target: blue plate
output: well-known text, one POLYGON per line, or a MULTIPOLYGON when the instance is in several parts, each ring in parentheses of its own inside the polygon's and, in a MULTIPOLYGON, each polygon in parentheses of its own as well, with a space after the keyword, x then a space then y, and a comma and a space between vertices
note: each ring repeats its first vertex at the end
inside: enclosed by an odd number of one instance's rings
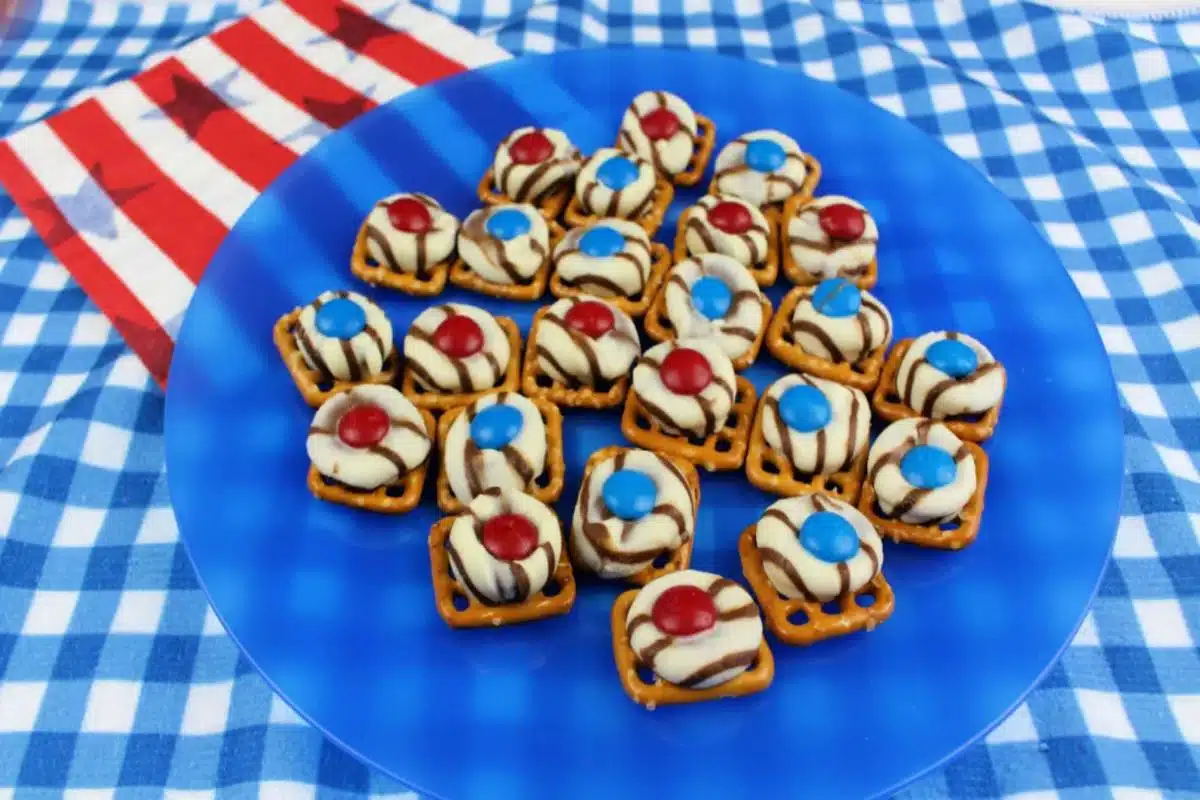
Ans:
MULTIPOLYGON (((454 799, 770 796, 846 798, 887 793, 953 755, 1004 717, 1047 670, 1075 631, 1094 593, 1115 536, 1122 459, 1118 402, 1107 360, 1089 314, 1055 255, 1018 211, 971 168, 906 123, 849 95, 787 71, 698 52, 588 50, 516 61, 459 76, 402 97, 331 136, 276 181, 236 225, 207 270, 183 326, 172 367, 167 412, 170 489, 182 536, 218 615, 258 668, 293 706, 345 747, 424 793, 454 799), (428 485, 421 509, 403 517, 378 516, 315 501, 305 489, 305 434, 313 412, 300 399, 271 343, 276 318, 328 288, 355 288, 383 304, 400 336, 427 302, 365 287, 350 275, 347 262, 358 225, 377 198, 397 190, 429 192, 460 216, 476 207, 475 187, 501 137, 525 123, 564 128, 585 152, 612 143, 625 105, 642 89, 675 91, 715 121, 719 146, 741 132, 772 126, 792 135, 825 165, 819 193, 851 194, 871 208, 881 228, 879 297, 891 308, 900 337, 944 327, 968 332, 988 344, 1008 369, 1009 387, 996 437, 986 446, 993 464, 978 543, 958 554, 888 546, 885 569, 897 593, 896 612, 879 630, 804 649, 776 645, 777 675, 769 691, 749 698, 646 711, 625 698, 610 652, 609 609, 619 587, 585 582, 570 616, 499 630, 453 631, 434 611, 425 534, 438 515, 428 485)), ((735 536, 772 501, 736 472, 704 477, 694 565, 740 579, 735 536)), ((617 413, 568 413, 565 437, 568 481, 559 510, 569 516, 587 454, 621 440, 617 413)), ((536 306, 451 291, 445 296, 512 316, 526 327, 536 306)), ((761 388, 783 372, 766 354, 747 374, 761 388)), ((695 192, 680 192, 663 229, 666 238, 695 192)))

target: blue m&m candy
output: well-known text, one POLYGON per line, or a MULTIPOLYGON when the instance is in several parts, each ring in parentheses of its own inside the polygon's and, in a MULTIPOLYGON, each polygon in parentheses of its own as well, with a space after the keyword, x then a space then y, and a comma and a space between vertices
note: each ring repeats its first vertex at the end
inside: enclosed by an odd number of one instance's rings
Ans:
POLYGON ((830 422, 832 415, 832 410, 829 402, 824 393, 814 386, 801 384, 787 388, 778 400, 780 416, 788 427, 803 433, 808 433, 819 430, 830 422))
POLYGON ((315 324, 318 331, 325 336, 338 339, 350 339, 363 331, 366 326, 366 314, 362 307, 351 300, 344 298, 338 298, 322 305, 317 311, 315 318, 315 324))
POLYGON ((783 147, 775 141, 768 139, 755 139, 746 145, 743 162, 753 170, 763 173, 772 172, 782 167, 786 160, 786 153, 783 147))
POLYGON ((819 560, 829 563, 840 563, 848 560, 856 554, 860 547, 860 540, 852 524, 842 516, 834 512, 822 511, 811 514, 806 518, 799 531, 800 542, 805 550, 819 560))
POLYGON ((929 346, 925 354, 925 360, 934 367, 948 376, 955 378, 961 378, 973 373, 978 368, 978 356, 972 348, 960 340, 952 339, 942 339, 929 346))
POLYGON ((613 156, 600 165, 596 173, 597 179, 605 186, 614 191, 622 190, 637 180, 639 173, 638 166, 627 158, 620 156, 613 156))
POLYGON ((604 504, 612 514, 621 519, 630 521, 639 519, 650 513, 657 503, 657 487, 653 480, 643 472, 630 469, 621 469, 613 472, 605 481, 601 491, 604 504))
POLYGON ((711 276, 704 276, 694 282, 691 287, 692 304, 701 315, 710 320, 723 319, 729 310, 732 302, 732 294, 728 286, 719 278, 711 276))
POLYGON ((519 435, 523 428, 523 416, 520 410, 511 405, 495 404, 480 411, 470 423, 470 437, 480 449, 500 449, 508 445, 519 435))
POLYGON ((812 303, 815 310, 824 316, 837 318, 851 316, 857 313, 861 306, 861 293, 857 286, 843 278, 831 278, 823 281, 817 286, 812 295, 812 303))
POLYGON ((527 215, 520 210, 509 208, 495 211, 489 215, 485 224, 486 233, 500 240, 507 241, 526 234, 531 230, 532 224, 527 215))
POLYGON ((956 464, 951 454, 941 448, 930 445, 918 445, 909 450, 902 459, 899 466, 902 475, 907 482, 917 488, 930 490, 940 488, 953 482, 957 472, 956 464))
POLYGON ((622 251, 625 245, 625 236, 613 227, 602 225, 598 225, 586 231, 579 239, 579 249, 586 256, 596 258, 609 258, 622 251))

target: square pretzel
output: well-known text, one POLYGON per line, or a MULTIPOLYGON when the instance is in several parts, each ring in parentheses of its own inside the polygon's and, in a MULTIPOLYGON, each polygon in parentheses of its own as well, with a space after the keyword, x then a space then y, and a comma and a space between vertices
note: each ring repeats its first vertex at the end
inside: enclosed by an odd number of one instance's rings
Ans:
MULTIPOLYGON (((308 486, 313 495, 322 500, 338 504, 380 513, 401 514, 412 510, 419 502, 424 485, 429 461, 428 457, 421 465, 401 476, 397 483, 379 487, 370 491, 359 490, 336 483, 328 483, 313 464, 308 472, 308 486)), ((418 409, 429 437, 433 439, 436 429, 436 423, 431 413, 423 409, 418 409)))
MULTIPOLYGON (((768 224, 767 245, 767 252, 763 263, 752 265, 745 265, 759 286, 765 287, 774 285, 779 272, 779 211, 772 206, 761 210, 768 224)), ((676 265, 693 257, 686 245, 686 230, 688 222, 695 213, 692 206, 682 212, 677 225, 673 254, 676 265)))
MULTIPOLYGON (((544 503, 551 504, 561 496, 565 481, 565 465, 563 453, 562 412, 551 402, 538 398, 529 398, 540 413, 545 426, 547 449, 543 474, 534 477, 533 484, 526 489, 529 494, 544 503)), ((451 425, 465 410, 467 405, 451 408, 443 414, 438 423, 437 437, 439 451, 443 453, 436 483, 438 507, 445 513, 458 514, 466 510, 466 505, 457 498, 451 489, 445 467, 445 444, 451 425)))
POLYGON ((413 372, 409 369, 404 370, 401 383, 401 390, 417 407, 441 411, 468 404, 485 395, 503 391, 514 392, 518 390, 520 375, 521 340, 519 328, 512 319, 505 317, 495 317, 496 321, 507 337, 510 347, 510 357, 501 383, 494 387, 473 392, 463 392, 443 393, 424 389, 417 383, 413 372))
MULTIPOLYGON (((655 187, 652 191, 652 201, 648 209, 638 218, 631 220, 644 229, 652 238, 661 226, 665 214, 674 196, 674 185, 662 175, 656 175, 655 187)), ((603 215, 589 214, 583 210, 577 195, 573 192, 564 214, 564 219, 569 227, 580 227, 602 219, 603 215)))
POLYGON ((358 232, 351 256, 351 271, 356 277, 373 286, 380 286, 402 292, 409 295, 426 297, 439 295, 444 291, 453 257, 447 259, 427 267, 424 276, 393 270, 379 264, 372 264, 367 251, 367 224, 365 220, 358 232))
MULTIPOLYGON (((914 339, 904 339, 896 344, 883 367, 883 371, 872 398, 872 405, 880 417, 889 421, 923 416, 918 412, 909 407, 900 399, 897 384, 897 376, 899 368, 914 339)), ((984 442, 992 436, 999 417, 1003 396, 998 403, 978 418, 952 417, 936 421, 946 425, 958 438, 972 442, 984 442)))
POLYGON ((309 367, 297 345, 294 332, 302 310, 297 308, 278 319, 273 330, 274 342, 295 385, 309 407, 317 408, 333 395, 358 385, 369 384, 391 384, 397 372, 398 357, 394 346, 380 373, 357 382, 340 380, 326 382, 319 372, 309 367), (328 388, 321 388, 324 383, 329 383, 328 388))
MULTIPOLYGON (((699 184, 702 179, 712 154, 715 143, 715 125, 711 119, 698 113, 694 113, 697 127, 697 134, 693 139, 694 147, 692 155, 685 170, 668 178, 677 186, 690 187, 699 184)), ((622 144, 619 135, 614 148, 625 152, 630 152, 622 144)))
POLYGON ((765 638, 760 642, 756 661, 749 669, 723 684, 702 689, 690 689, 673 685, 656 676, 651 684, 646 682, 637 674, 639 665, 626 632, 626 619, 629 609, 640 590, 632 589, 618 596, 612 609, 611 624, 614 658, 622 687, 634 702, 651 710, 659 706, 691 703, 751 695, 765 690, 773 681, 775 669, 774 658, 765 638))
POLYGON ((883 365, 886 347, 882 346, 864 356, 854 363, 835 362, 810 354, 794 340, 792 333, 791 318, 800 300, 813 292, 813 287, 797 287, 788 292, 771 322, 766 335, 766 348, 781 362, 802 372, 827 379, 868 392, 877 385, 883 365))
MULTIPOLYGON (((671 266, 671 253, 665 246, 652 241, 650 250, 651 262, 646 284, 639 295, 632 297, 600 297, 633 317, 639 317, 645 314, 671 266)), ((551 276, 549 285, 551 293, 558 298, 570 298, 592 296, 589 292, 567 284, 556 270, 551 276)))
MULTIPOLYGON (((791 221, 813 201, 813 197, 794 196, 785 203, 778 230, 779 248, 781 252, 782 269, 786 277, 796 286, 817 286, 824 278, 813 275, 796 263, 788 238, 787 232, 791 221)), ((861 289, 872 289, 878 281, 878 261, 874 257, 863 274, 849 280, 861 289)))
POLYGON ((837 611, 826 611, 828 603, 783 597, 770 582, 756 544, 756 525, 749 525, 739 537, 738 548, 744 574, 761 608, 768 627, 780 641, 790 645, 807 646, 819 641, 864 630, 870 631, 891 616, 895 605, 894 592, 881 571, 859 591, 842 595, 832 602, 837 604, 837 611), (873 603, 865 607, 859 604, 859 598, 872 597, 873 603), (792 622, 789 618, 802 612, 804 616, 804 622, 792 622))
POLYGON ((830 474, 807 475, 799 473, 785 454, 768 446, 763 433, 763 425, 766 403, 765 393, 758 403, 745 464, 746 475, 750 483, 760 489, 785 497, 790 497, 817 492, 824 493, 853 505, 858 499, 866 469, 869 449, 866 445, 846 469, 830 474))
MULTIPOLYGON (((645 333, 652 339, 658 342, 672 341, 678 337, 666 311, 666 292, 669 282, 663 282, 643 320, 645 333)), ((772 308, 769 300, 764 296, 761 301, 762 311, 762 322, 756 337, 744 353, 732 361, 735 370, 744 370, 753 364, 759 352, 772 315, 772 308)))
MULTIPOLYGON (((822 165, 812 154, 803 153, 802 158, 806 168, 806 174, 804 179, 801 183, 800 189, 787 199, 778 203, 768 203, 761 208, 765 212, 769 208, 777 208, 796 198, 800 198, 804 201, 811 200, 822 176, 822 165)), ((716 175, 709 186, 707 194, 716 195, 723 194, 716 188, 716 175)))
MULTIPOLYGON (((532 203, 549 223, 556 220, 566 206, 573 191, 573 181, 567 178, 561 185, 546 192, 532 203)), ((496 189, 494 170, 490 165, 477 187, 478 198, 486 205, 496 205, 525 202, 530 201, 519 201, 496 189)))
POLYGON ((468 267, 461 257, 456 258, 450 268, 449 280, 452 285, 471 291, 503 299, 531 301, 542 297, 546 289, 553 261, 552 254, 564 231, 560 226, 553 222, 549 222, 549 245, 543 262, 528 282, 519 284, 501 284, 486 279, 468 267))
POLYGON ((623 375, 611 383, 605 392, 589 386, 570 387, 556 380, 542 370, 539 364, 536 349, 537 336, 541 322, 548 312, 548 307, 544 307, 535 312, 527 338, 525 355, 522 367, 522 392, 531 399, 538 398, 562 407, 597 409, 611 408, 620 404, 625 398, 630 381, 629 374, 623 375))
POLYGON ((546 585, 556 584, 559 592, 547 596, 545 589, 520 603, 500 605, 487 605, 470 596, 463 585, 452 575, 445 545, 456 517, 447 517, 434 524, 429 537, 429 545, 435 603, 438 613, 451 628, 498 627, 567 614, 573 606, 576 596, 576 586, 570 562, 564 544, 555 572, 546 585), (465 600, 466 606, 460 609, 455 605, 456 599, 465 600))
POLYGON ((744 463, 757 395, 753 385, 739 374, 736 378, 735 398, 724 427, 708 436, 701 444, 694 444, 687 436, 677 436, 663 432, 657 423, 645 412, 634 390, 628 393, 621 420, 621 430, 629 441, 641 447, 680 457, 710 472, 739 469, 744 463))
POLYGON ((958 516, 958 526, 946 529, 937 523, 919 524, 907 523, 885 517, 877 507, 877 498, 871 480, 864 481, 858 505, 859 510, 866 516, 883 537, 890 537, 895 543, 903 542, 924 547, 953 550, 959 550, 971 544, 976 538, 981 520, 989 468, 989 457, 977 444, 968 441, 964 443, 974 462, 976 470, 976 490, 958 516))
MULTIPOLYGON (((694 533, 672 552, 669 559, 661 566, 650 565, 624 579, 628 582, 642 587, 656 578, 689 568, 694 546, 694 533)), ((656 453, 668 461, 677 469, 687 485, 693 504, 693 524, 700 504, 700 480, 694 465, 670 453, 656 453)), ((612 446, 597 451, 591 455, 585 465, 581 486, 588 481, 592 472, 598 465, 623 452, 629 452, 632 448, 612 446)))

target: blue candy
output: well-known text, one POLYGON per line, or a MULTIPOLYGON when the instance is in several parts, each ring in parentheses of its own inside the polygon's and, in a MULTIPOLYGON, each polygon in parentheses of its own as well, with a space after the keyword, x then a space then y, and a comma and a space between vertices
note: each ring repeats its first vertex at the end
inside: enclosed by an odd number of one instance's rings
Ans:
POLYGON ((786 160, 786 153, 783 147, 776 142, 768 139, 755 139, 747 144, 744 155, 744 163, 753 170, 763 173, 772 172, 782 167, 786 160))
POLYGON ((952 455, 939 447, 928 445, 918 445, 909 450, 902 459, 899 465, 901 473, 905 480, 914 487, 922 489, 936 489, 952 483, 956 477, 957 467, 952 455))
POLYGON ((692 304, 699 313, 709 320, 715 320, 724 318, 732 303, 732 294, 728 286, 721 279, 711 276, 705 276, 694 282, 691 287, 692 304))
POLYGON ((652 511, 657 502, 657 486, 649 476, 642 472, 630 469, 623 469, 613 472, 605 481, 602 488, 602 497, 605 505, 612 514, 621 519, 630 521, 640 519, 652 511))
POLYGON ((800 384, 791 387, 784 391, 779 400, 779 412, 788 427, 803 433, 815 432, 828 424, 832 416, 832 409, 826 396, 814 386, 800 384))
POLYGON ((342 339, 350 339, 363 331, 366 326, 366 314, 362 307, 351 300, 344 298, 337 298, 321 306, 316 312, 315 321, 317 330, 323 335, 331 338, 342 339))
POLYGON ((490 214, 486 220, 485 227, 488 234, 500 240, 507 241, 530 232, 532 224, 526 213, 516 209, 509 208, 498 210, 490 214))
POLYGON ((470 437, 480 449, 500 449, 511 443, 522 431, 524 422, 522 412, 513 406, 504 404, 495 404, 480 411, 470 423, 470 437))
POLYGON ((941 339, 931 345, 925 352, 925 360, 938 370, 953 378, 960 378, 971 374, 978 368, 978 356, 972 348, 960 340, 950 339, 941 339))
POLYGON ((600 165, 596 173, 597 179, 605 186, 614 191, 622 190, 637 180, 639 173, 638 166, 628 159, 621 156, 614 156, 600 165))
POLYGON ((586 231, 579 239, 579 249, 584 255, 595 258, 609 258, 622 251, 625 245, 625 236, 614 228, 603 225, 598 225, 586 231))
POLYGON ((859 537, 852 524, 842 516, 834 512, 823 511, 810 514, 801 526, 799 536, 802 547, 815 558, 828 563, 839 563, 849 560, 859 551, 860 545, 859 537))
POLYGON ((815 310, 823 316, 837 318, 851 316, 857 313, 861 306, 861 293, 857 286, 843 278, 831 278, 823 281, 817 286, 812 295, 812 302, 815 310))

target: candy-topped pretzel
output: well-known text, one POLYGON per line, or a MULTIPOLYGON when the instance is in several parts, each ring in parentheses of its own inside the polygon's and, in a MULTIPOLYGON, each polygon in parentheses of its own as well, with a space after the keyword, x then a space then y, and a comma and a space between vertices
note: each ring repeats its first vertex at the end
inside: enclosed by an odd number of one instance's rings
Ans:
POLYGON ((478 189, 479 199, 490 206, 514 203, 528 203, 534 205, 547 220, 555 220, 567 204, 573 189, 573 180, 579 169, 582 158, 578 150, 562 130, 526 126, 514 130, 498 146, 492 164, 481 180, 478 189))
POLYGON ((842 383, 868 392, 878 383, 886 351, 892 336, 891 314, 874 296, 842 278, 831 278, 814 287, 796 287, 785 296, 767 331, 766 346, 777 359, 798 370, 842 383))
POLYGON ((311 407, 318 407, 336 393, 361 383, 390 384, 395 377, 397 360, 391 324, 381 308, 360 294, 343 291, 325 291, 308 305, 294 309, 276 321, 273 332, 274 342, 299 392, 311 407))
POLYGON ((576 182, 576 188, 564 215, 565 222, 572 227, 583 226, 601 219, 615 217, 636 222, 652 237, 657 231, 674 195, 674 187, 666 177, 657 174, 652 164, 645 159, 610 148, 602 148, 594 153, 582 166, 576 182))
POLYGON ((681 97, 665 91, 645 91, 636 96, 623 116, 616 147, 650 161, 658 173, 667 177, 677 186, 694 186, 700 182, 713 150, 715 139, 715 127, 710 119, 695 112, 681 97))
POLYGON ((738 469, 744 461, 756 395, 753 385, 745 379, 735 375, 732 363, 716 343, 710 340, 683 340, 662 343, 647 351, 634 367, 632 389, 627 398, 620 427, 627 439, 637 445, 682 457, 710 471, 738 469))
POLYGON ((940 420, 958 436, 969 441, 982 442, 991 437, 997 422, 1006 385, 1006 371, 985 346, 970 336, 956 332, 938 331, 898 342, 885 365, 873 401, 878 415, 889 420, 918 416, 940 420))
POLYGON ((763 208, 770 206, 779 207, 793 197, 811 198, 821 176, 821 165, 814 157, 802 151, 794 139, 776 130, 758 130, 741 135, 722 148, 716 159, 714 177, 709 190, 711 194, 736 197, 763 208))
POLYGON ((762 691, 770 685, 774 676, 774 659, 764 637, 760 613, 749 593, 733 581, 705 571, 683 570, 658 577, 642 588, 621 594, 614 605, 611 620, 615 663, 623 687, 633 701, 650 709, 661 705, 687 703, 742 696, 762 691), (648 680, 639 675, 639 669, 649 671, 648 680))
POLYGON ((521 343, 519 329, 511 319, 494 316, 482 309, 464 304, 447 303, 429 307, 415 318, 404 341, 405 367, 401 390, 419 407, 443 410, 469 403, 483 395, 499 391, 516 391, 518 387, 521 343))
POLYGON ((624 400, 629 384, 629 372, 641 349, 636 328, 631 318, 617 307, 599 298, 563 298, 535 313, 528 337, 527 347, 522 369, 522 391, 530 398, 541 398, 560 406, 599 409, 618 405, 624 400))
POLYGON ((784 496, 822 491, 851 503, 857 501, 866 467, 870 421, 870 406, 864 392, 835 382, 801 373, 788 375, 776 381, 765 391, 759 404, 751 436, 745 468, 749 481, 758 488, 784 496))
POLYGON ((850 198, 832 195, 818 198, 793 197, 784 207, 780 229, 783 270, 788 279, 800 286, 813 286, 828 278, 845 278, 864 290, 874 287, 879 276, 876 255, 879 233, 876 223, 865 207, 850 198))
POLYGON ((552 509, 529 495, 492 490, 475 498, 463 514, 438 521, 431 530, 429 544, 435 602, 439 615, 453 628, 500 626, 569 613, 575 599, 576 589, 559 522, 552 509))
POLYGON ((618 447, 600 449, 588 459, 572 520, 570 540, 573 559, 576 564, 602 578, 623 579, 641 586, 662 575, 688 568, 693 548, 695 523, 700 499, 699 476, 691 463, 677 457, 647 450, 618 447))
POLYGON ((554 222, 549 222, 530 204, 503 204, 476 210, 466 218, 459 233, 459 257, 450 270, 450 282, 456 286, 491 296, 516 300, 536 300, 544 294, 551 267, 551 252, 562 235, 562 229, 554 222))
POLYGON ((603 298, 630 316, 642 316, 649 307, 671 265, 670 253, 663 245, 651 242, 649 234, 637 224, 616 218, 604 218, 567 231, 554 250, 554 270, 550 280, 550 292, 559 298, 591 296, 603 298))
POLYGON ((769 628, 782 642, 805 646, 824 639, 872 629, 889 617, 894 609, 894 594, 882 572, 883 548, 879 535, 868 520, 851 505, 819 494, 809 494, 778 501, 768 508, 757 523, 745 529, 739 539, 739 551, 745 575, 762 608, 769 628))
POLYGON ((389 196, 378 202, 364 221, 359 231, 351 257, 351 272, 370 285, 382 286, 416 296, 431 296, 439 294, 444 290, 453 256, 459 227, 458 220, 430 196, 419 193, 402 193, 389 196))
POLYGON ((748 269, 758 286, 769 286, 775 284, 779 266, 778 228, 779 212, 772 205, 763 210, 741 198, 711 195, 702 196, 694 205, 684 209, 679 218, 674 247, 674 256, 676 263, 707 253, 719 253, 732 257, 748 269))

